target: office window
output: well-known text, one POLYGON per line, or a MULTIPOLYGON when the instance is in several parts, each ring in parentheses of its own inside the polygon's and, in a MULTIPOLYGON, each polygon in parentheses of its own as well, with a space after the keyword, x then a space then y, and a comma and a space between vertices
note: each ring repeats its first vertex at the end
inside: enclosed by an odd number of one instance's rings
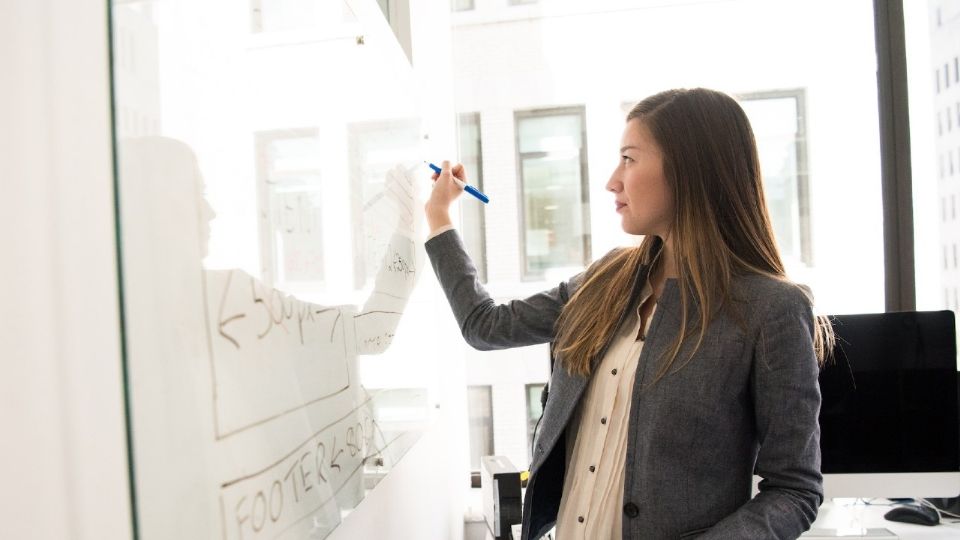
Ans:
POLYGON ((456 12, 465 11, 469 11, 475 9, 474 0, 451 0, 451 11, 456 12))
POLYGON ((508 0, 508 5, 515 6, 517 5, 534 4, 538 2, 538 0, 508 0))
POLYGON ((586 162, 586 145, 583 107, 516 112, 515 119, 521 199, 521 240, 522 274, 525 279, 544 279, 547 271, 558 270, 567 274, 578 271, 590 262, 589 195, 586 162))
POLYGON ((277 287, 294 283, 302 285, 322 285, 325 259, 321 226, 321 204, 323 196, 321 182, 320 142, 317 128, 259 132, 255 134, 257 186, 260 222, 260 255, 262 279, 266 284, 277 287))
POLYGON ((468 406, 470 453, 471 470, 480 471, 480 457, 494 454, 492 396, 491 386, 486 386, 471 386, 467 388, 468 406))
POLYGON ((783 258, 809 265, 813 264, 812 253, 809 184, 806 159, 805 94, 801 88, 796 90, 748 93, 737 96, 750 121, 756 138, 763 176, 764 188, 776 238, 783 258))
MULTIPOLYGON (((485 228, 485 205, 468 196, 461 198, 461 206, 462 226, 460 231, 467 251, 476 265, 482 283, 487 283, 487 270, 485 228)), ((483 192, 484 190, 482 163, 482 150, 479 113, 466 113, 459 116, 459 139, 460 161, 464 166, 467 173, 469 182, 483 192)))
POLYGON ((532 446, 534 438, 534 432, 538 422, 544 412, 541 403, 541 394, 546 384, 540 383, 535 384, 529 384, 525 385, 526 400, 527 438, 527 450, 528 462, 532 462, 532 446))

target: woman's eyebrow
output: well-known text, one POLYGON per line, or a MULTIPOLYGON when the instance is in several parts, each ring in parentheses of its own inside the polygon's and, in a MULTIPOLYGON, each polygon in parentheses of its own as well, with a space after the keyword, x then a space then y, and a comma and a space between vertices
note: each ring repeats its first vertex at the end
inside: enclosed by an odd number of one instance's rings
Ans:
POLYGON ((640 150, 640 148, 635 146, 629 145, 628 146, 624 146, 620 148, 620 151, 621 153, 629 149, 638 150, 640 150))

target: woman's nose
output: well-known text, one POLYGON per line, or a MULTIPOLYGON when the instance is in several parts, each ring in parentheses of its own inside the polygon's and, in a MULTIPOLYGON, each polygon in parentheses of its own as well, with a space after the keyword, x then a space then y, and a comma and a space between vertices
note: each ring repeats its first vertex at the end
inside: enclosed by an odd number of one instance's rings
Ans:
POLYGON ((616 193, 621 190, 622 184, 619 180, 616 172, 614 172, 606 184, 605 189, 608 191, 616 193))

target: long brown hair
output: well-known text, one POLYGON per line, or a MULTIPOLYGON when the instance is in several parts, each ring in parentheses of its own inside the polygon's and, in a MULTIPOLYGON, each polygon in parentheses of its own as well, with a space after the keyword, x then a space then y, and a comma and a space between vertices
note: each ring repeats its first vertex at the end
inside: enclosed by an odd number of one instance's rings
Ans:
MULTIPOLYGON (((736 275, 760 274, 788 281, 775 240, 764 195, 755 137, 745 113, 735 100, 720 92, 699 88, 669 90, 644 99, 629 112, 626 121, 637 119, 649 130, 662 152, 664 175, 672 192, 675 210, 670 234, 675 247, 673 253, 681 297, 681 328, 654 381, 666 375, 674 364, 685 340, 699 330, 699 335, 686 361, 692 358, 706 334, 710 322, 723 306, 731 306, 732 282, 736 275)), ((621 314, 627 309, 637 270, 642 267, 654 274, 664 265, 659 256, 664 241, 649 234, 638 247, 622 248, 589 267, 582 284, 563 309, 556 325, 557 337, 552 350, 562 355, 563 366, 571 373, 589 376, 593 361, 617 329, 621 314)), ((833 346, 832 328, 826 317, 815 317, 814 348, 821 365, 833 346)))

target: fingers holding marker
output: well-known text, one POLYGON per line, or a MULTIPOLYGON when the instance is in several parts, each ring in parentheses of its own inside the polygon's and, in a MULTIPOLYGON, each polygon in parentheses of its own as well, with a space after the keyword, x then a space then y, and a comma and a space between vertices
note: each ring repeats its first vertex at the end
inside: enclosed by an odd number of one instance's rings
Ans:
POLYGON ((451 168, 451 173, 454 177, 462 182, 466 183, 466 177, 465 170, 462 164, 459 163, 451 168))
POLYGON ((450 170, 450 162, 446 160, 440 161, 440 176, 444 182, 456 182, 454 177, 450 170))
MULTIPOLYGON (((449 161, 445 160, 441 162, 441 166, 434 165, 433 163, 428 163, 428 165, 434 172, 431 177, 435 182, 442 178, 456 182, 455 177, 453 176, 449 161)), ((462 171, 462 165, 457 165, 462 171)))
POLYGON ((456 191, 465 191, 485 204, 489 203, 489 198, 476 188, 465 182, 466 173, 461 163, 451 169, 449 165, 449 161, 444 160, 443 167, 439 167, 431 163, 427 165, 436 172, 433 176, 435 181, 434 185, 436 188, 436 182, 443 181, 447 184, 450 179, 460 188, 456 191))

